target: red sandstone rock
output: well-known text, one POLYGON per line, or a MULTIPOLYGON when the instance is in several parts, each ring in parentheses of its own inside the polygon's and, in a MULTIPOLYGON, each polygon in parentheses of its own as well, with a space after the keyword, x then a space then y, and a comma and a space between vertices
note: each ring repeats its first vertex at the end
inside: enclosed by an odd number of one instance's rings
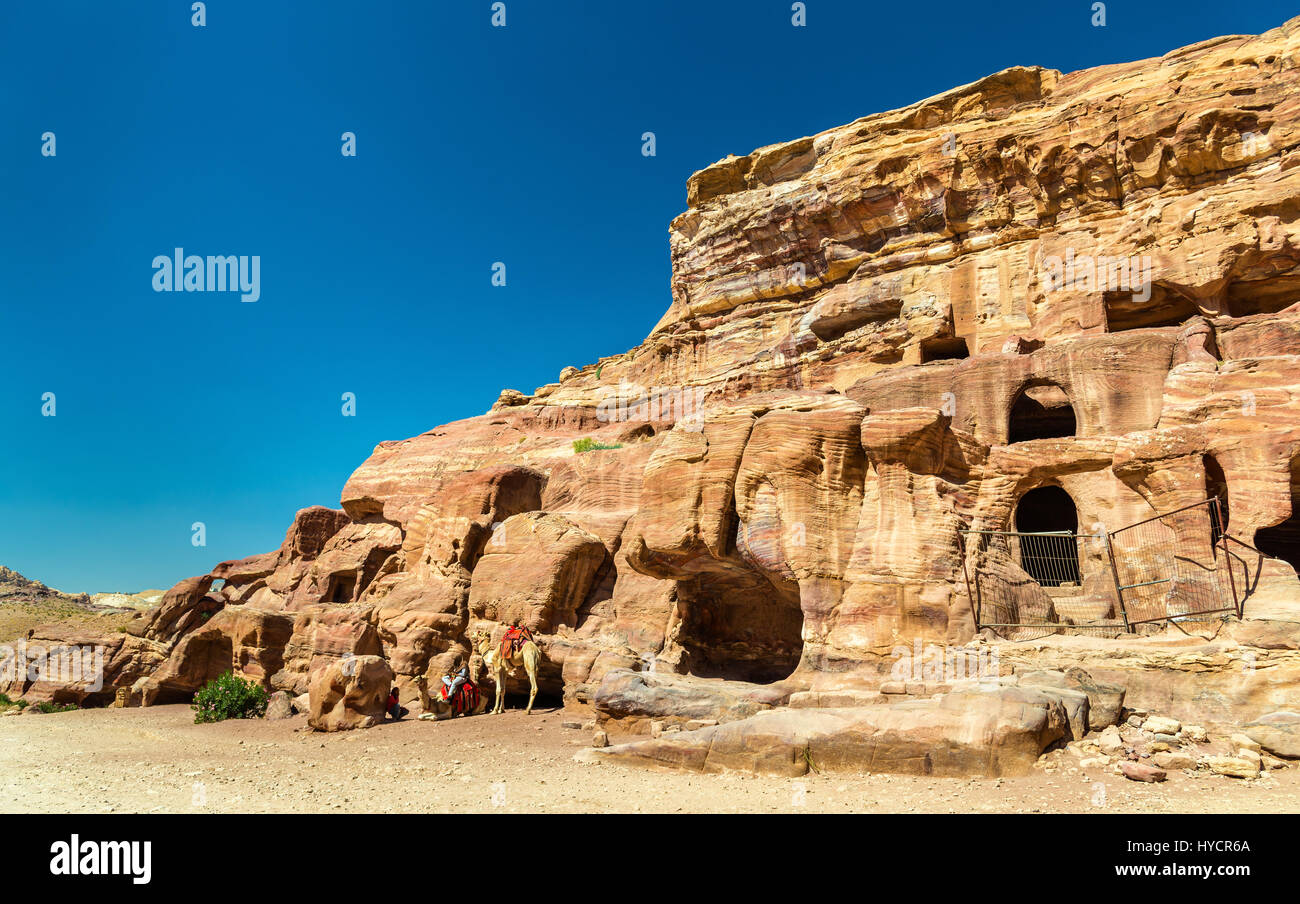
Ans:
POLYGON ((1117 765, 1122 774, 1127 778, 1134 781, 1153 783, 1165 781, 1167 774, 1165 770, 1146 764, 1130 761, 1122 761, 1117 765))
MULTIPOLYGON (((233 665, 299 694, 348 654, 384 656, 403 691, 469 653, 468 632, 522 619, 540 632, 543 689, 574 706, 596 706, 605 677, 629 667, 814 690, 875 693, 901 644, 964 645, 977 634, 968 572, 1025 588, 1023 605, 1054 619, 1114 619, 1113 582, 1096 544, 1082 544, 1080 584, 1068 599, 1039 585, 1013 555, 963 544, 961 529, 1009 530, 1030 491, 1056 486, 1071 497, 1080 534, 1115 528, 1184 506, 1225 485, 1231 536, 1280 550, 1300 532, 1300 166, 1300 19, 1264 35, 1221 38, 1152 59, 1073 73, 1018 67, 902 108, 716 163, 690 178, 687 210, 671 224, 672 305, 644 342, 527 394, 507 390, 488 413, 377 446, 342 488, 341 508, 299 511, 279 551, 229 563, 173 587, 139 643, 115 653, 119 686, 156 667, 171 687, 187 687, 224 661, 226 613, 239 607, 296 618, 274 674, 274 640, 233 665), (1065 263, 1087 260, 1093 276, 1064 285, 1065 263), (573 442, 587 438, 623 447, 577 454, 573 442)), ((1182 649, 1178 638, 1090 638, 1076 650, 1003 652, 1031 670, 1085 664, 1097 682, 1074 682, 1061 718, 1076 732, 1084 705, 1100 725, 1116 721, 1122 692, 1162 712, 1193 704, 1258 715, 1285 705, 1300 681, 1300 663, 1278 652, 1299 649, 1300 581, 1285 559, 1254 559, 1245 614, 1208 653, 1182 649), (1236 642, 1269 667, 1269 682, 1247 681, 1236 642), (1184 694, 1191 679, 1215 694, 1184 694)), ((1174 520, 1174 538, 1193 559, 1214 561, 1204 514, 1174 520)), ((943 707, 897 726, 932 739, 963 729, 943 707)), ((1158 614, 1174 614, 1197 580, 1180 578, 1153 598, 1158 614)), ((913 769, 913 747, 884 761, 913 769)))
POLYGON ((337 731, 371 727, 383 721, 393 673, 386 661, 379 656, 359 656, 336 661, 319 673, 311 684, 309 726, 318 731, 337 731))

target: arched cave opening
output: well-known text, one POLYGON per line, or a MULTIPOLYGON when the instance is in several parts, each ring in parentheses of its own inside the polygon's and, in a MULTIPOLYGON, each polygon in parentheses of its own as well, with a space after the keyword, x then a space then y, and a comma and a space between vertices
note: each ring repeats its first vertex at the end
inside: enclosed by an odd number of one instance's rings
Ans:
POLYGON ((1255 535, 1254 545, 1261 551, 1276 558, 1284 560, 1300 573, 1300 455, 1292 460, 1290 467, 1290 491, 1291 511, 1289 517, 1276 525, 1258 529, 1255 535))
POLYGON ((1205 475, 1205 494, 1207 499, 1217 500, 1217 513, 1211 508, 1210 519, 1211 541, 1217 552, 1218 543, 1226 532, 1229 521, 1229 498, 1226 477, 1221 467, 1213 455, 1206 455, 1202 458, 1205 475))
POLYGON ((1011 408, 1008 421, 1008 443, 1014 443, 1047 438, 1073 437, 1076 433, 1077 427, 1075 411, 1066 392, 1058 385, 1049 381, 1027 385, 1019 394, 1011 408))
POLYGON ((782 593, 758 574, 711 574, 678 583, 679 609, 683 619, 678 641, 688 655, 688 672, 695 676, 768 684, 787 679, 798 666, 802 653, 803 614, 798 597, 782 593))
POLYGON ((1020 499, 1015 512, 1015 529, 1023 534, 1019 538, 1021 567, 1043 587, 1081 584, 1077 540, 1078 514, 1073 500, 1065 490, 1057 486, 1045 486, 1029 491, 1020 499))

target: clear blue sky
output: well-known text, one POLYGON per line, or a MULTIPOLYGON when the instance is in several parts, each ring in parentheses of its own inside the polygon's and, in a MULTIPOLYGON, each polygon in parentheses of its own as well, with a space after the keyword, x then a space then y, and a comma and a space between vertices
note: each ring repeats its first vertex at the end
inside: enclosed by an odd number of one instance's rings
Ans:
POLYGON ((192 27, 189 0, 0 2, 0 412, 0 562, 66 591, 143 590, 207 571, 217 561, 274 549, 297 508, 338 502, 341 485, 377 444, 486 410, 504 386, 529 391, 575 366, 638 344, 669 304, 668 221, 685 207, 686 177, 717 159, 909 103, 1014 64, 1076 69, 1146 57, 1224 33, 1256 33, 1280 24, 1297 10, 1277 2, 1109 2, 1106 28, 1091 27, 1091 2, 888 4, 807 0, 807 27, 792 28, 789 0, 507 0, 507 27, 492 28, 489 0, 320 0, 310 3, 210 0, 205 28, 192 27), (152 259, 180 245, 190 253, 261 255, 261 300, 250 304, 229 293, 154 293, 152 259), (357 157, 340 155, 342 132, 357 133, 357 157), (507 287, 490 285, 492 262, 507 263, 507 287), (657 133, 657 157, 641 156, 642 132, 657 133), (357 393, 357 417, 341 416, 342 393, 357 393), (55 132, 57 157, 41 156, 43 132, 55 132), (207 546, 190 544, 194 521, 206 523, 207 546), (44 392, 56 393, 56 417, 41 416, 44 392))

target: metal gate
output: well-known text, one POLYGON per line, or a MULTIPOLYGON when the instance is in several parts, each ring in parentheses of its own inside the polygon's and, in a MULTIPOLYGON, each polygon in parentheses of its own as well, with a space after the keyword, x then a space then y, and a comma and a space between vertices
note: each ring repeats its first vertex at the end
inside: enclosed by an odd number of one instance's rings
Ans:
POLYGON ((1218 499, 1212 498, 1112 531, 1089 534, 975 530, 962 531, 965 578, 978 629, 989 628, 1011 640, 1056 633, 1119 634, 1136 630, 1137 626, 1172 621, 1195 621, 1232 612, 1240 617, 1244 600, 1253 587, 1264 554, 1226 534, 1218 499), (1256 559, 1253 575, 1250 558, 1256 559))

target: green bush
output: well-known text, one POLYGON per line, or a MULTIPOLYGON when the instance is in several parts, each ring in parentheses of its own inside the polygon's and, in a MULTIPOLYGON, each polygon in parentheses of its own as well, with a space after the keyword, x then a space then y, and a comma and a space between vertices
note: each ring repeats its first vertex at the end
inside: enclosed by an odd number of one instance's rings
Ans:
POLYGON ((217 722, 232 718, 262 718, 267 710, 268 694, 263 687, 227 672, 209 683, 196 694, 192 705, 196 724, 217 722))
POLYGON ((68 704, 64 705, 51 702, 38 702, 32 706, 33 709, 43 714, 64 713, 78 709, 77 705, 73 704, 68 704))
POLYGON ((606 450, 622 448, 622 444, 607 444, 598 442, 590 437, 585 437, 573 442, 573 446, 574 452, 579 454, 595 450, 606 450))
POLYGON ((28 706, 28 702, 25 699, 13 700, 3 693, 0 693, 0 708, 16 707, 22 709, 28 706))

